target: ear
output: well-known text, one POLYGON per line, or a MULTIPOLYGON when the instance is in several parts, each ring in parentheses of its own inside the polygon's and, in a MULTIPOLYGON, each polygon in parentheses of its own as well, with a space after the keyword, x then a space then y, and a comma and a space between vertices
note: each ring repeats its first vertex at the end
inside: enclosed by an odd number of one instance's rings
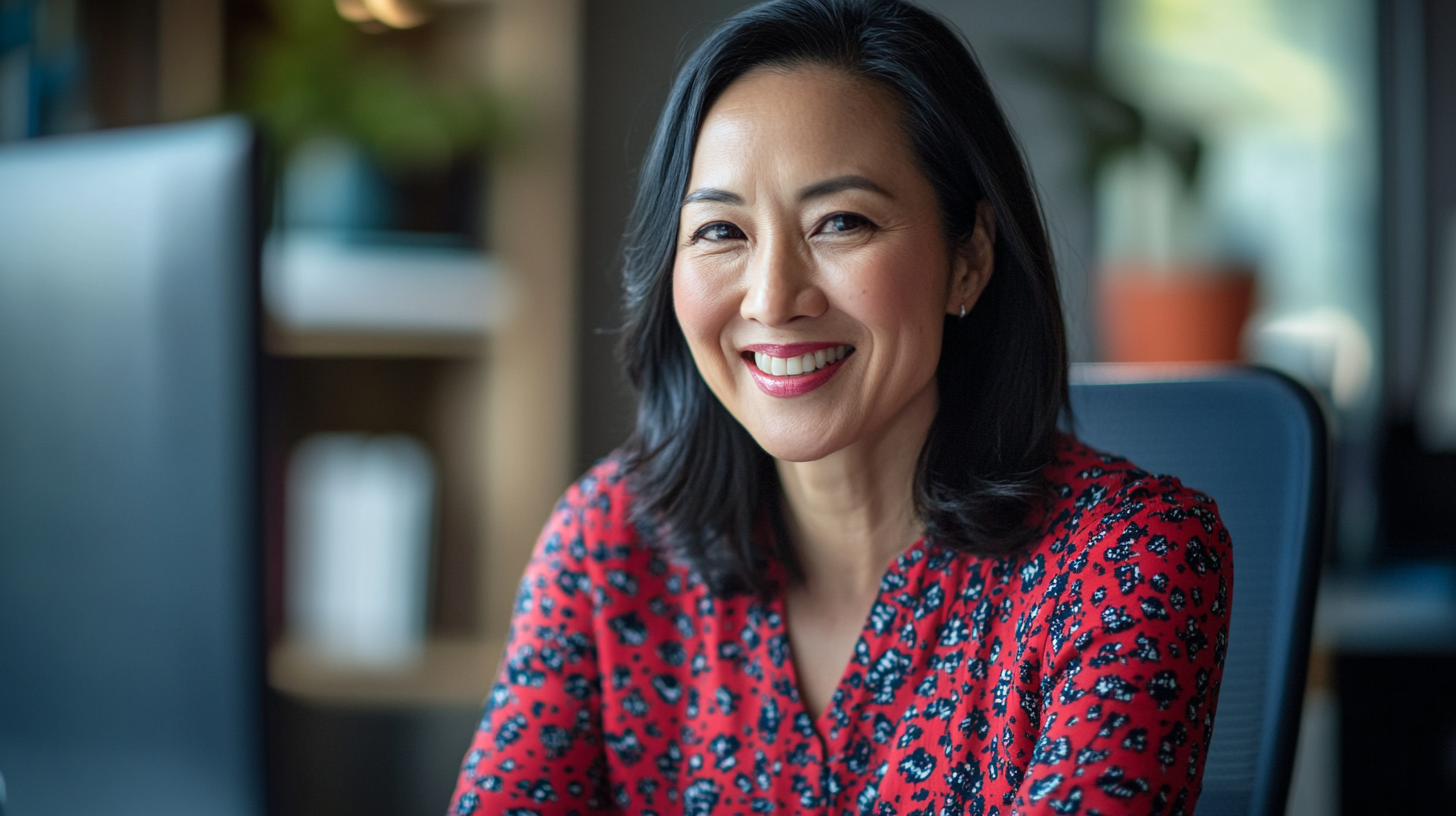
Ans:
POLYGON ((972 309, 991 278, 994 269, 995 221, 995 212, 989 201, 983 200, 977 204, 976 224, 971 238, 953 250, 952 267, 952 277, 946 309, 947 314, 960 316, 962 307, 968 312, 972 309))

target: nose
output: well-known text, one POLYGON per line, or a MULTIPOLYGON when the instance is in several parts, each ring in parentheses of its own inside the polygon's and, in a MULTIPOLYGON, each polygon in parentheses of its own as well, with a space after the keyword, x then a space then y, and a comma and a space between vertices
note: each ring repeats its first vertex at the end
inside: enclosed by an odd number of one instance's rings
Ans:
POLYGON ((749 262, 747 287, 740 309, 741 317, 768 326, 782 326, 800 318, 817 317, 826 311, 828 302, 813 273, 811 260, 804 256, 791 239, 776 236, 759 244, 749 262))

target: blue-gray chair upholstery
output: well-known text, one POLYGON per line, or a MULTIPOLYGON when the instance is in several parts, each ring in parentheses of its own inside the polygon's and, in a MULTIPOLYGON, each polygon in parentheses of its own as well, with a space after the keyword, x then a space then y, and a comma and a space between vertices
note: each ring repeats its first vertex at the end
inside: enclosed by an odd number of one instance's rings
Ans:
POLYGON ((1198 815, 1272 816, 1284 813, 1301 713, 1320 554, 1326 532, 1327 440, 1324 415, 1309 390, 1270 370, 1244 367, 1192 367, 1184 369, 1091 365, 1072 367, 1072 429, 1087 445, 1125 457, 1147 471, 1176 475, 1185 485, 1214 497, 1232 540, 1235 569, 1230 642, 1198 815))

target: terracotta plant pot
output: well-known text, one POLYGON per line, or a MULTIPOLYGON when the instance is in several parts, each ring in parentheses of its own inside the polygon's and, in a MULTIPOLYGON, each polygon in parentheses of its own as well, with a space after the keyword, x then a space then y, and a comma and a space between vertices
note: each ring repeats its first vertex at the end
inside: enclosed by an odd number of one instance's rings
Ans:
POLYGON ((1221 267, 1191 267, 1156 270, 1127 266, 1105 269, 1098 284, 1098 311, 1102 358, 1110 362, 1220 362, 1241 360, 1240 340, 1243 328, 1254 306, 1255 280, 1248 269, 1221 267))

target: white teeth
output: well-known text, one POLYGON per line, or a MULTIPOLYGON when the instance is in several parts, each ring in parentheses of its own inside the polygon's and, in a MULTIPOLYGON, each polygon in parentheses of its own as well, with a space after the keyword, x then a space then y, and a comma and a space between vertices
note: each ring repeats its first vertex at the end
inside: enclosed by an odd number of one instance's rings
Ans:
POLYGON ((754 352, 754 363, 759 370, 774 376, 793 376, 809 373, 821 369, 846 357, 851 348, 845 344, 789 358, 777 358, 761 352, 754 352))

